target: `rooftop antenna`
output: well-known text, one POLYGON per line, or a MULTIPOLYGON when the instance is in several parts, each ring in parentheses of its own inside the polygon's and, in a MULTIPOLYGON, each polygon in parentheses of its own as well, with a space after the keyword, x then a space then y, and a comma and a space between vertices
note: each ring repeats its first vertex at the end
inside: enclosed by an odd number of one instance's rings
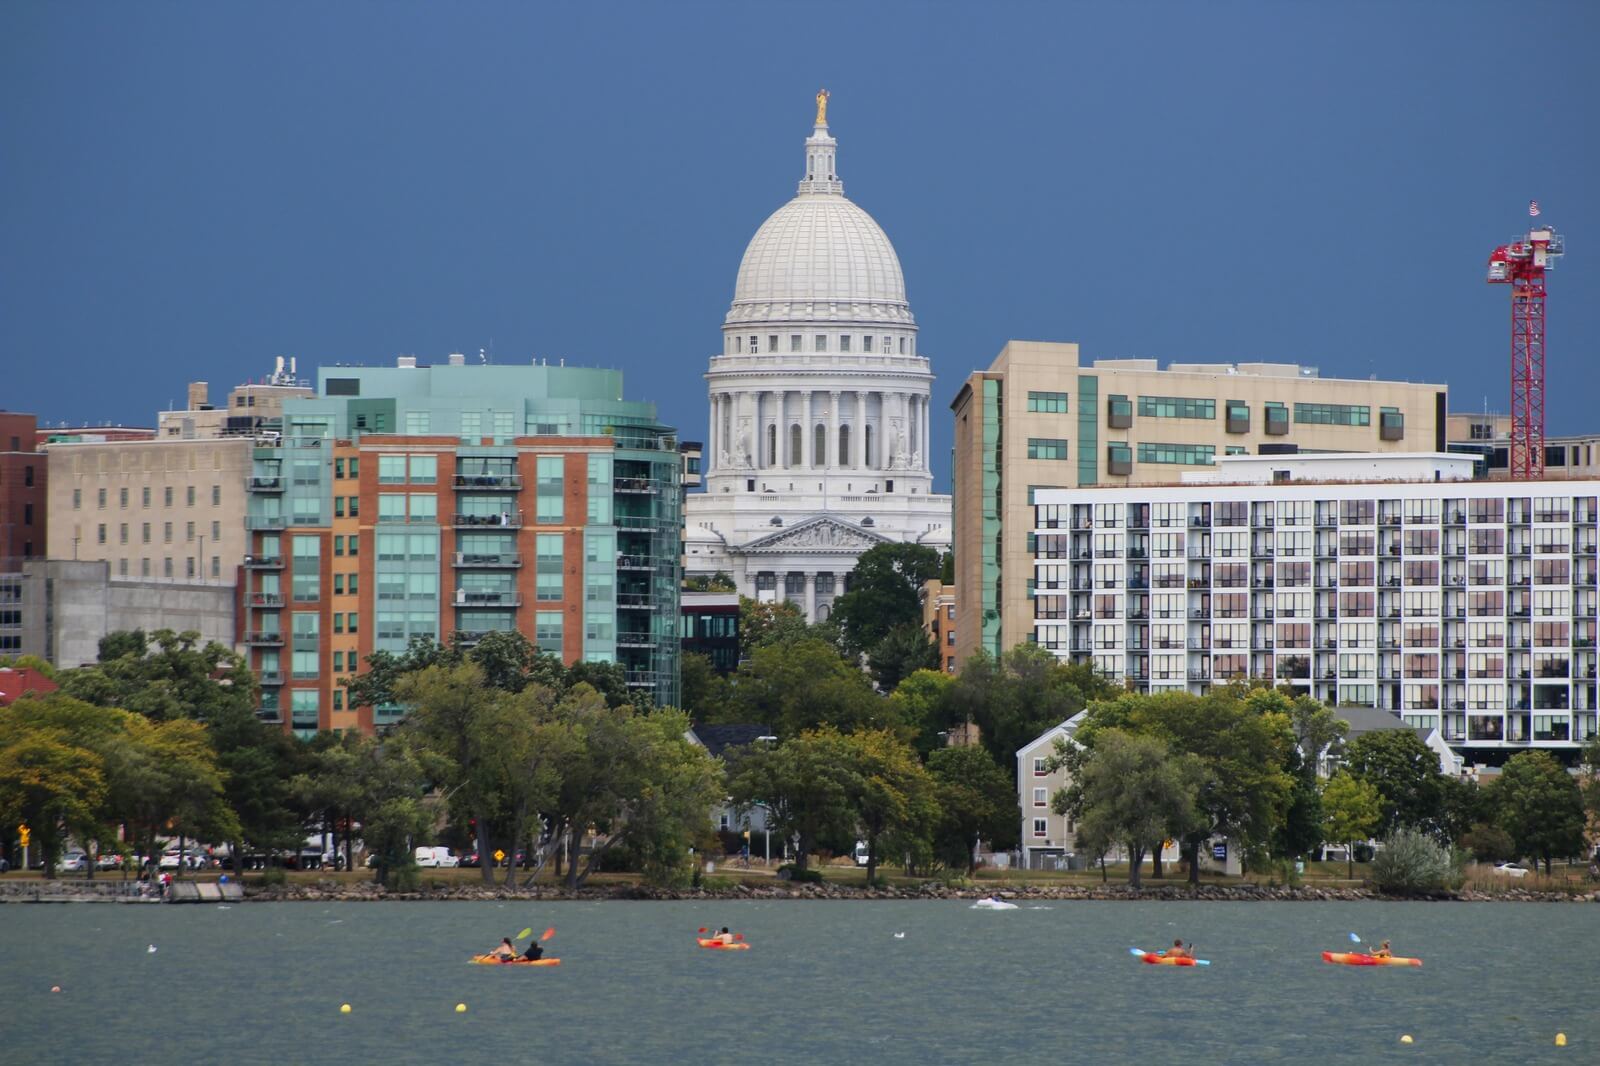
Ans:
POLYGON ((488 365, 488 360, 485 348, 480 348, 479 356, 480 356, 480 365, 488 365))

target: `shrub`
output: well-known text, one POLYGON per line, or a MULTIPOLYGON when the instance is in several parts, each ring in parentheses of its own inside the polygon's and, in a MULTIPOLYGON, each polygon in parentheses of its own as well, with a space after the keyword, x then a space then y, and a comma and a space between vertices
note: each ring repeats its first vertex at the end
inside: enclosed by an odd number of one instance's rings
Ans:
POLYGON ((286 885, 288 880, 286 871, 278 867, 271 867, 262 871, 258 882, 264 886, 281 886, 286 885))
POLYGON ((790 863, 781 865, 778 869, 777 876, 781 880, 809 883, 821 883, 824 879, 822 874, 819 870, 811 869, 802 869, 794 864, 790 863))
POLYGON ((717 876, 703 876, 698 887, 709 893, 721 893, 731 891, 738 882, 733 878, 717 876))
POLYGON ((1353 849, 1353 861, 1359 863, 1369 863, 1373 861, 1375 854, 1375 850, 1372 845, 1365 843, 1356 843, 1353 849))
POLYGON ((1460 869, 1450 851, 1429 836, 1416 830, 1397 829, 1386 841, 1384 848, 1373 858, 1371 875, 1376 886, 1384 892, 1396 894, 1422 894, 1457 887, 1461 879, 1460 869))

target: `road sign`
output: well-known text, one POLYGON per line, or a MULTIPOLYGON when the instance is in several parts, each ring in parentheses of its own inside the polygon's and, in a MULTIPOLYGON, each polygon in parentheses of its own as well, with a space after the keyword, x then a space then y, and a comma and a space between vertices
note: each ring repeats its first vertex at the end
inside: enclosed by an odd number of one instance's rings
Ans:
POLYGON ((18 825, 19 839, 20 846, 25 847, 29 846, 31 834, 31 828, 25 823, 18 825))
POLYGON ((494 853, 494 858, 496 862, 503 862, 506 854, 502 849, 497 849, 494 853))

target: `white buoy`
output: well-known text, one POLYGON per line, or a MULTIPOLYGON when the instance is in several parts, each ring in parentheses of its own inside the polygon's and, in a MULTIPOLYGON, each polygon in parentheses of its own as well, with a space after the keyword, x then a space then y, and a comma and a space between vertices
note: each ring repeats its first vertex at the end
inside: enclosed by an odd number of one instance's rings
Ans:
POLYGON ((158 949, 155 945, 152 944, 147 946, 147 953, 156 953, 158 949))
POLYGON ((906 934, 903 932, 897 932, 893 934, 894 938, 899 939, 904 939, 906 934))

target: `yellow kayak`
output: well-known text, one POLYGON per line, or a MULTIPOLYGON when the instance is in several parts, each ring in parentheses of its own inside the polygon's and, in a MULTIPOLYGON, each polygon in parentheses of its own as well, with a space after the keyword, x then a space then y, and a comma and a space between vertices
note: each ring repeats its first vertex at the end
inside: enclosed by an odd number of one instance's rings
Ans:
POLYGON ((557 966, 561 965, 561 959, 547 957, 534 960, 519 957, 507 960, 493 955, 477 955, 470 960, 472 964, 507 966, 531 966, 535 967, 552 966, 557 966))

